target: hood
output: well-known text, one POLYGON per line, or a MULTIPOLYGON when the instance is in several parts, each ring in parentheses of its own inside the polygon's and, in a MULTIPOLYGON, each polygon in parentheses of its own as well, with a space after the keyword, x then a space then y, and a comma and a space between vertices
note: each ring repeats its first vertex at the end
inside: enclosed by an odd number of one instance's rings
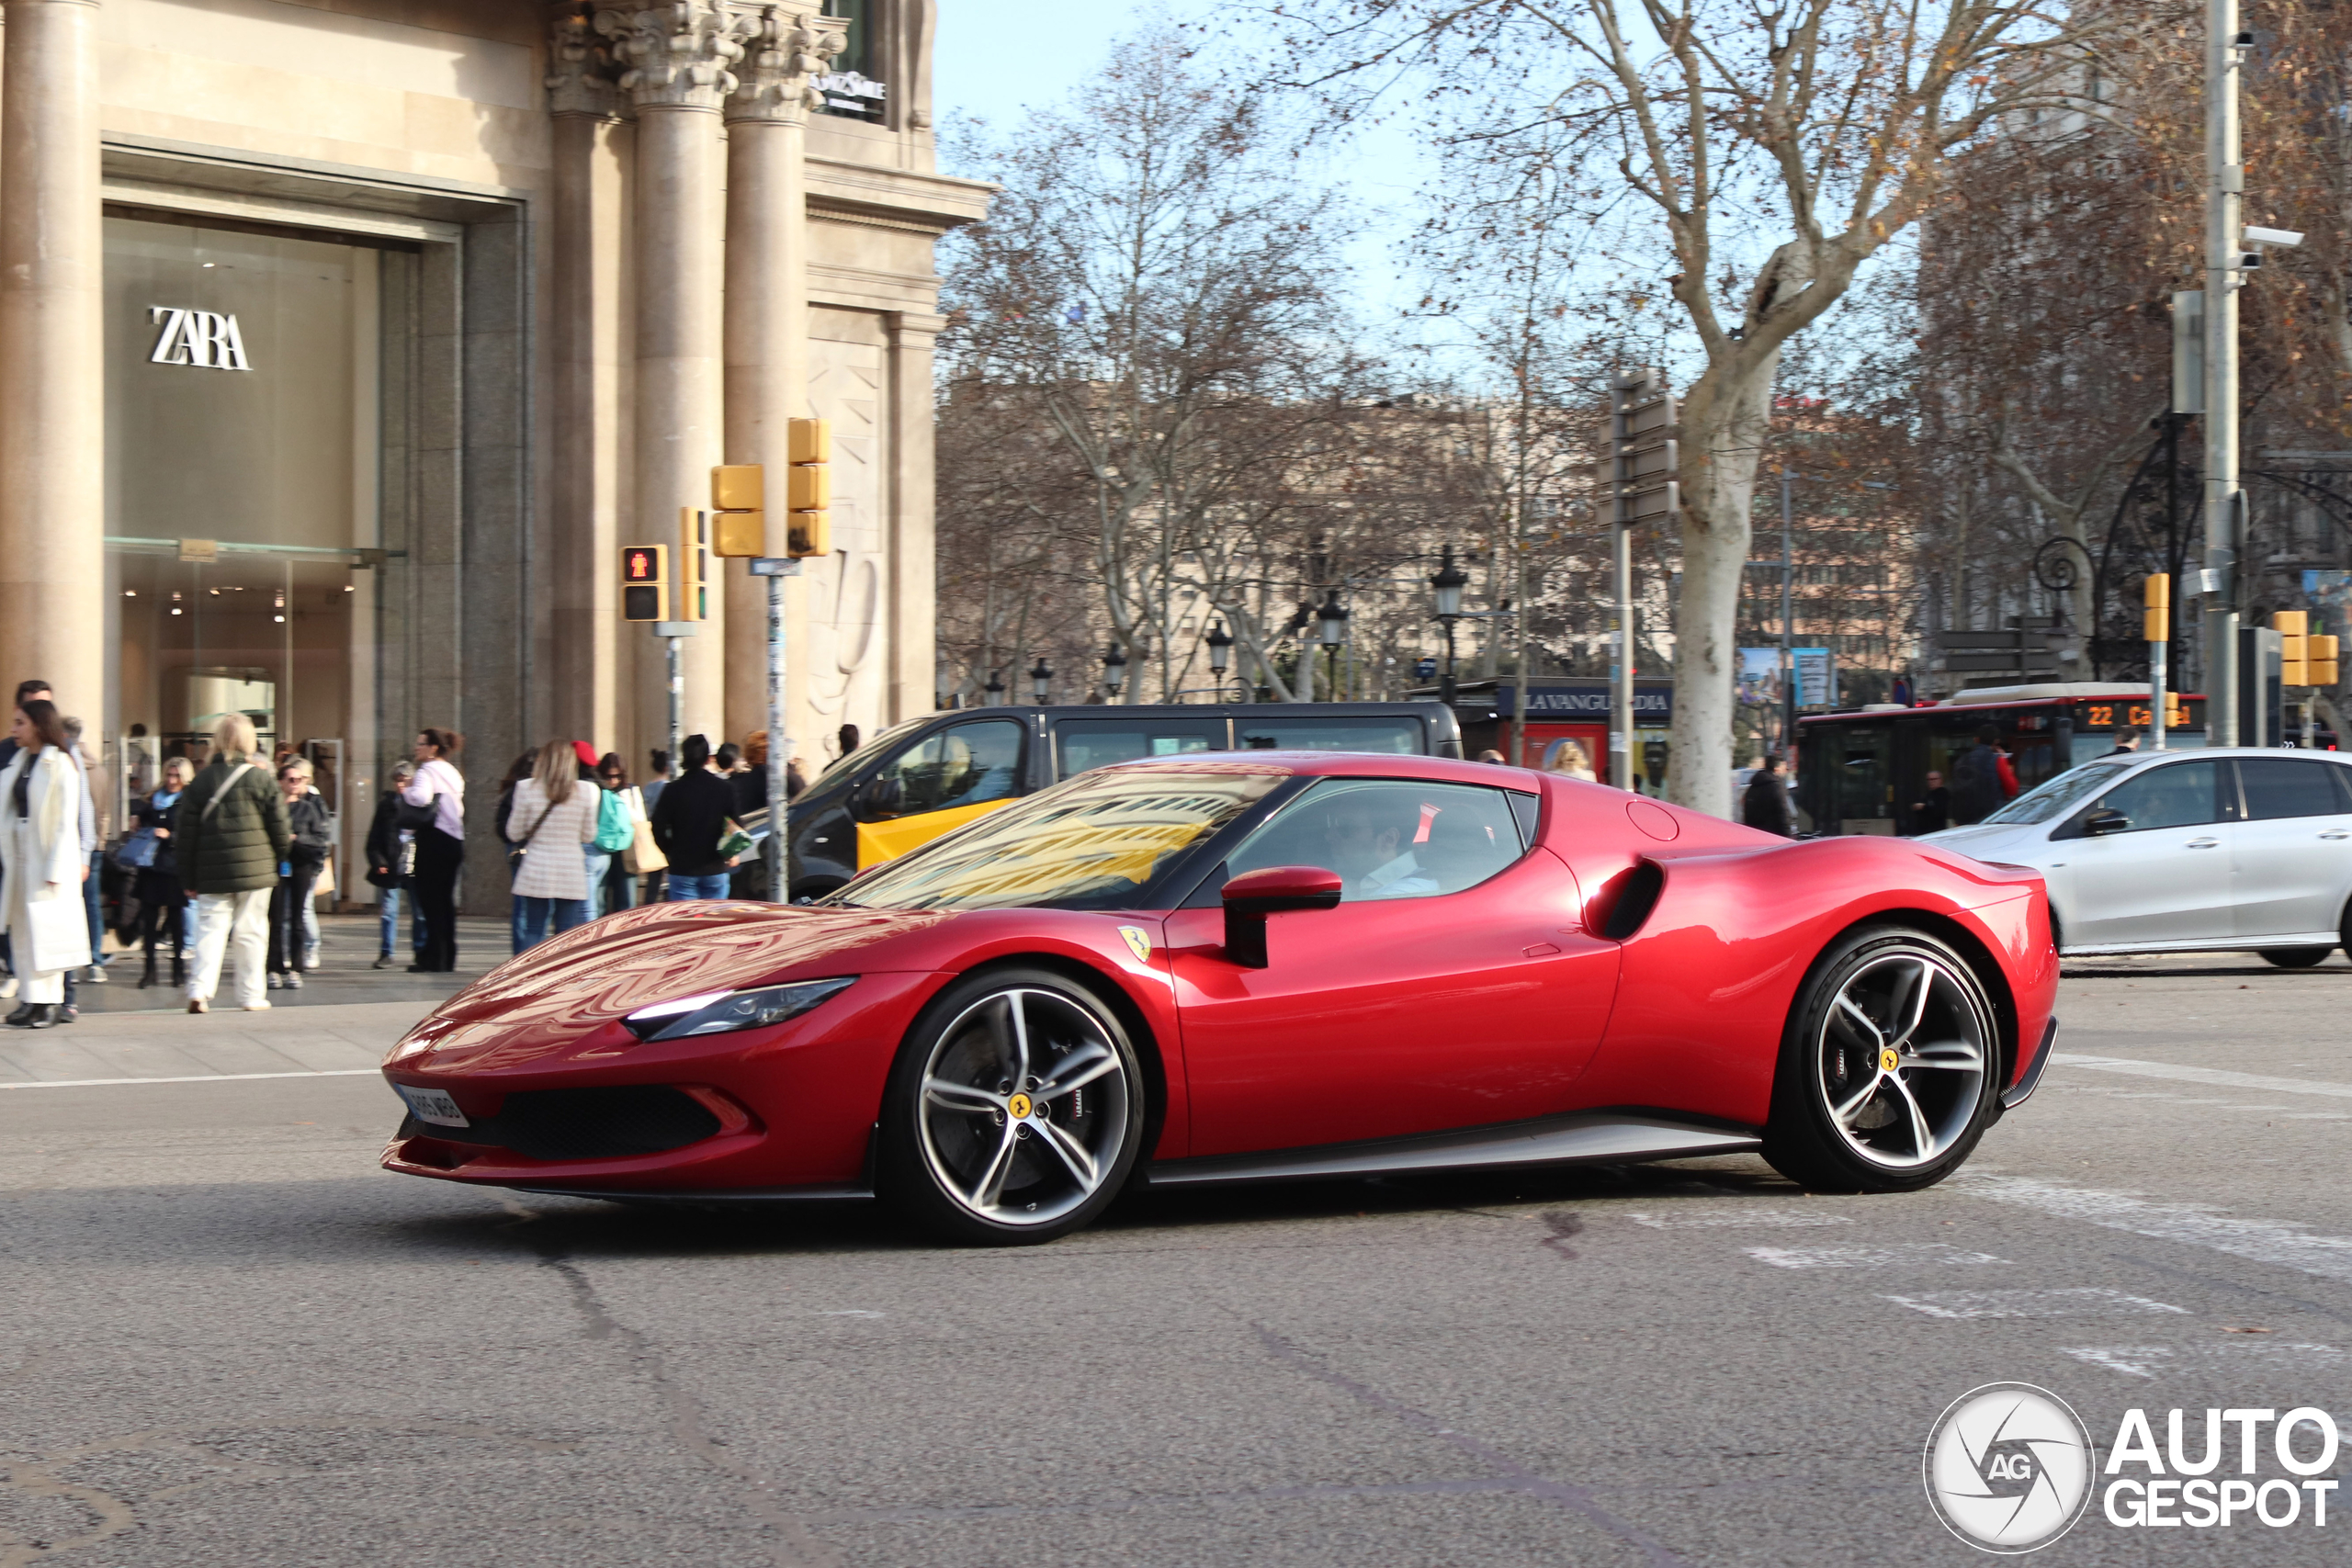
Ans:
POLYGON ((551 1046, 578 1039, 651 1003, 705 992, 898 967, 882 950, 893 940, 959 917, 935 912, 805 908, 717 901, 646 906, 576 928, 503 964, 437 1008, 394 1047, 387 1062, 431 1050, 438 1067, 492 1068, 542 1057, 551 1046))
POLYGON ((2030 854, 2047 841, 2048 824, 1982 824, 1946 829, 1919 837, 1916 841, 1978 860, 1999 860, 2020 854, 2030 854))

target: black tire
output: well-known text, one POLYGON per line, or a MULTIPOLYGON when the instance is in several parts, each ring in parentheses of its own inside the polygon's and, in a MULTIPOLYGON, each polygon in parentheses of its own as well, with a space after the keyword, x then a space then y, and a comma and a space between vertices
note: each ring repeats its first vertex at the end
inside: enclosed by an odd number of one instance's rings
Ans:
POLYGON ((938 1237, 965 1245, 1027 1245, 1053 1240, 1091 1222, 1118 1196, 1142 1152, 1148 1089, 1136 1053, 1116 1014, 1092 988, 1052 971, 1003 967, 967 976, 948 987, 920 1015, 902 1043, 886 1089, 877 1152, 877 1191, 903 1217, 938 1237))
POLYGON ((1910 1191, 1934 1185, 1963 1164, 1995 1115, 2001 1082, 2002 1057, 1996 1009, 1972 965, 1942 940, 1915 929, 1875 925, 1847 933, 1827 948, 1808 974, 1785 1026, 1762 1153, 1780 1173, 1811 1190, 1842 1192, 1910 1191))
POLYGON ((2335 950, 2332 947, 2309 946, 2302 947, 2260 950, 2259 954, 2267 963, 2283 969, 2301 969, 2314 966, 2325 961, 2335 950))

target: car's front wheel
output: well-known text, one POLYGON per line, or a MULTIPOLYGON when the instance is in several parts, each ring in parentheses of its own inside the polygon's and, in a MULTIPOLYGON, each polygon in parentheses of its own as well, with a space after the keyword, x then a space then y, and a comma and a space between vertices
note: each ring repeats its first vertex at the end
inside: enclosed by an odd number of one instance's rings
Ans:
POLYGON ((1091 988, 1047 970, 1006 969, 967 977, 948 987, 926 1009, 901 1046, 885 1099, 877 1167, 880 1194, 913 1222, 947 1239, 988 1246, 1050 1241, 1091 1221, 1114 1200, 1139 1156, 1146 1111, 1144 1081, 1132 1043, 1113 1010, 1091 988))
POLYGON ((1984 1134, 1998 1092, 1999 1036, 1994 1009, 1983 982, 1962 956, 1935 936, 1906 928, 1877 927, 1847 934, 1824 954, 1801 992, 1786 1026, 1763 1153, 1781 1173, 1811 1189, 1843 1191, 1912 1191, 1940 1180, 1962 1164, 1984 1134))
POLYGON ((2259 956, 2274 966, 2289 969, 2300 969, 2314 966, 2327 959, 2335 949, 2321 946, 2259 950, 2259 956))

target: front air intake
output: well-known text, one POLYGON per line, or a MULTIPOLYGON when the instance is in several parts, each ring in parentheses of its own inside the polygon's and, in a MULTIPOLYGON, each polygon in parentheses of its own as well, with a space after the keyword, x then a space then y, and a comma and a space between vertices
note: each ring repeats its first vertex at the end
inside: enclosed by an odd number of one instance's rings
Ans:
POLYGON ((425 1124, 411 1119, 401 1131, 403 1136, 421 1135, 451 1143, 503 1147, 527 1158, 549 1162, 624 1158, 661 1153, 697 1142, 721 1132, 720 1118, 698 1100, 676 1088, 658 1085, 581 1088, 509 1093, 496 1117, 477 1119, 465 1129, 425 1124))

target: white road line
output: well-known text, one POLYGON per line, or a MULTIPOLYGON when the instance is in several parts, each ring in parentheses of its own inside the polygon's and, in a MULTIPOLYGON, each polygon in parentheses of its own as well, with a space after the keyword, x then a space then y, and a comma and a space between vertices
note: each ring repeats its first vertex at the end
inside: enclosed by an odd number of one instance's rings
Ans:
POLYGON ((1888 1294, 1881 1297, 1933 1316, 1950 1319, 1993 1318, 2038 1318, 2090 1314, 2188 1314, 2186 1309, 2103 1287, 2076 1289, 1923 1292, 1910 1295, 1888 1294))
POLYGON ((2294 1371, 2337 1368, 2352 1358, 2345 1350, 2324 1344, 2261 1342, 2177 1347, 2137 1346, 2064 1348, 2063 1354, 2125 1375, 2153 1380, 2161 1372, 2186 1371, 2193 1367, 2222 1365, 2233 1371, 2260 1371, 2265 1364, 2278 1363, 2294 1371))
POLYGON ((2009 1260, 1946 1244, 1928 1243, 1850 1247, 1794 1248, 1756 1247, 1742 1248, 1748 1256, 1769 1265, 1785 1269, 1863 1269, 1901 1266, 2005 1264, 2009 1260))
POLYGON ((2310 1234, 2307 1224, 2236 1217, 2211 1204, 2152 1201, 2143 1196, 2067 1186, 2034 1178, 1962 1171, 1951 1179, 1951 1189, 1963 1195, 2026 1207, 2045 1213, 2154 1238, 2205 1247, 2219 1252, 2352 1284, 2352 1238, 2310 1234))
POLYGON ((2248 1074, 2212 1068, 2053 1051, 2051 1058, 2052 1066, 2084 1068, 2219 1087, 2352 1099, 2352 1084, 2248 1074))
POLYGON ((1795 1210, 1752 1207, 1742 1205, 1711 1205, 1684 1212, 1656 1213, 1645 1211, 1630 1212, 1624 1216, 1634 1224, 1650 1228, 1723 1227, 1775 1227, 1800 1228, 1850 1224, 1849 1217, 1805 1209, 1795 1210))
POLYGON ((304 1077, 309 1077, 380 1076, 379 1068, 363 1068, 143 1077, 127 1077, 77 1080, 45 1080, 0 1083, 0 1090, 119 1086, 153 1084, 203 1083, 304 1077))

